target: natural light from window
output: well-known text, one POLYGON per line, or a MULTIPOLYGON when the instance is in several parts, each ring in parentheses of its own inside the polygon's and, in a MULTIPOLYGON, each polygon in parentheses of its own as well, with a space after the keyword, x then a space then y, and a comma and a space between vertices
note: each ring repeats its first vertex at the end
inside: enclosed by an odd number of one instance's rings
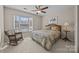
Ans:
POLYGON ((15 21, 14 22, 15 24, 14 29, 18 31, 26 32, 34 30, 33 29, 33 18, 32 17, 24 16, 15 16, 14 19, 15 21))

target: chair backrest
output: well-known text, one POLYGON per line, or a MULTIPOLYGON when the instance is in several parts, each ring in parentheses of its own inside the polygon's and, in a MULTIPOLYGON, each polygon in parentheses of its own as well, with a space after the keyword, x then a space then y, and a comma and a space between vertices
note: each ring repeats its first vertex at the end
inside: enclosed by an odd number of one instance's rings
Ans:
POLYGON ((7 30, 9 31, 4 31, 7 36, 10 35, 14 35, 15 33, 15 31, 11 30, 7 30))
POLYGON ((22 33, 23 32, 17 32, 10 30, 8 31, 4 31, 7 36, 8 36, 9 40, 13 39, 20 40, 18 39, 23 38, 22 33))

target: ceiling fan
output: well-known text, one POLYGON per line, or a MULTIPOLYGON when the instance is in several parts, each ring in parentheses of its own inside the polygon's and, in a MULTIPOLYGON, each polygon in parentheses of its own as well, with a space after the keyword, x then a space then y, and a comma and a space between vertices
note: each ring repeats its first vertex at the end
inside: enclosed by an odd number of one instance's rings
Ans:
POLYGON ((34 5, 35 9, 36 10, 31 10, 36 12, 36 14, 42 13, 46 13, 45 9, 48 9, 48 7, 43 7, 41 5, 35 6, 34 5))

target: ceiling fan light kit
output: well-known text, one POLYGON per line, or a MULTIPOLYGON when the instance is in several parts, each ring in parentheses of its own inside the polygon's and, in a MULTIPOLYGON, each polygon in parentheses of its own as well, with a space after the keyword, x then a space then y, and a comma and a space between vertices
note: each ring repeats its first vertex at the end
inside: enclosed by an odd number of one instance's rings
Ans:
POLYGON ((41 13, 41 11, 37 11, 37 13, 41 13))

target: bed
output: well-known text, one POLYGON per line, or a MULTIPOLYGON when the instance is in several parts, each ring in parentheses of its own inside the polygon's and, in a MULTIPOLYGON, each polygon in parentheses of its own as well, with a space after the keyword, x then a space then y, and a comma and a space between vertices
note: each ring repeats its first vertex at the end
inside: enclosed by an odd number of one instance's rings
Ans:
POLYGON ((54 24, 50 24, 45 26, 50 28, 49 29, 39 30, 33 31, 32 33, 32 37, 33 41, 37 42, 39 44, 47 50, 51 50, 52 46, 56 43, 55 42, 61 38, 61 26, 59 25, 54 24))

